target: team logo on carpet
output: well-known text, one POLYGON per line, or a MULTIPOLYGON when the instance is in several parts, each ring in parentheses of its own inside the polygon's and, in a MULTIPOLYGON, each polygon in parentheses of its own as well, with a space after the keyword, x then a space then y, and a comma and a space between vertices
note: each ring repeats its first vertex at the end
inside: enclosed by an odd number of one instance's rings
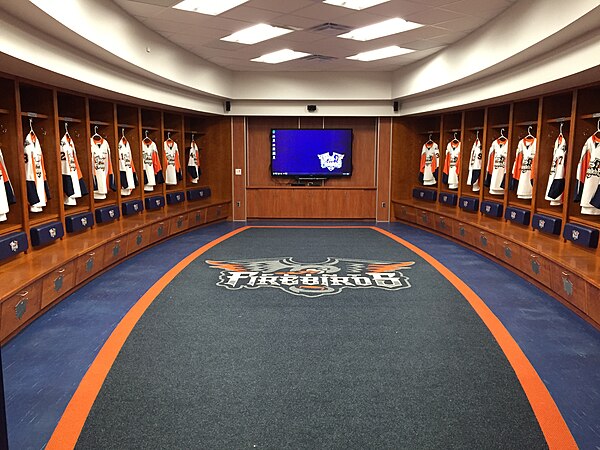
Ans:
POLYGON ((373 288, 387 290, 398 290, 412 287, 408 278, 403 272, 410 269, 414 262, 390 262, 344 259, 329 257, 326 261, 314 263, 298 262, 292 258, 288 258, 224 261, 205 260, 211 268, 221 269, 217 285, 232 290, 265 288, 269 287, 283 290, 294 295, 309 297, 317 297, 338 294, 344 289, 356 289, 373 288))

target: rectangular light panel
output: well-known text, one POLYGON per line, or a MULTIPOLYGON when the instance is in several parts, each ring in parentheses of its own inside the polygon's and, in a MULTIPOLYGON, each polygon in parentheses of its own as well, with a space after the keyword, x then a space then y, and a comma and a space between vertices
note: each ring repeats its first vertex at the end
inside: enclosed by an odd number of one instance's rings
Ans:
POLYGON ((292 32, 293 30, 273 26, 261 23, 236 32, 220 39, 223 41, 233 42, 250 45, 292 32))
POLYGON ((376 5, 388 2, 389 0, 326 0, 322 3, 331 4, 329 5, 339 6, 351 9, 357 10, 361 10, 369 8, 376 5))
POLYGON ((388 20, 364 27, 356 29, 344 34, 338 35, 341 38, 351 39, 361 41, 366 41, 403 32, 421 27, 424 25, 413 22, 410 22, 400 18, 393 18, 388 20))
POLYGON ((402 55, 414 52, 414 50, 409 49, 397 46, 390 46, 383 48, 374 50, 357 54, 352 56, 347 57, 347 59, 350 59, 362 61, 371 61, 383 59, 402 55))
POLYGON ((188 11, 215 16, 242 4, 247 2, 249 0, 185 0, 173 6, 173 8, 188 11))
POLYGON ((288 49, 283 49, 278 51, 263 55, 257 58, 252 59, 251 61, 275 64, 292 60, 311 55, 308 53, 298 52, 288 49))

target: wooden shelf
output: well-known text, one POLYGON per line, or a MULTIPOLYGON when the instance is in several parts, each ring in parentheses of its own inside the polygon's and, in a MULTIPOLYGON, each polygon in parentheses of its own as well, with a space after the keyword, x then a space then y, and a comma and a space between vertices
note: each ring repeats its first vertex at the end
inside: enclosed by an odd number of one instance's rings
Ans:
POLYGON ((422 131, 417 133, 420 134, 425 135, 432 134, 438 134, 441 132, 438 130, 431 130, 429 131, 422 131))
POLYGON ((178 129, 168 128, 164 128, 164 132, 178 133, 182 130, 178 129))
POLYGON ((90 120, 90 124, 94 126, 107 126, 111 125, 111 123, 103 121, 90 120))
POLYGON ((448 133, 457 133, 461 132, 461 128, 452 128, 454 129, 444 130, 448 133))
POLYGON ((331 187, 327 186, 294 186, 287 184, 283 185, 273 186, 272 185, 258 186, 248 186, 247 189, 250 190, 266 190, 289 189, 301 189, 324 190, 377 190, 377 187, 371 186, 350 186, 346 187, 340 186, 335 186, 331 187))
POLYGON ((586 114, 579 116, 583 119, 596 119, 600 118, 600 112, 598 112, 596 113, 586 114))
POLYGON ((187 130, 186 129, 185 134, 193 134, 198 136, 202 136, 206 134, 203 132, 192 130, 187 130))
POLYGON ((537 126, 538 121, 525 121, 521 122, 515 123, 515 126, 537 126))
POLYGON ((128 124, 121 123, 117 125, 119 127, 117 128, 133 129, 137 128, 137 126, 128 124))
POLYGON ((547 120, 546 122, 549 123, 561 123, 570 122, 572 118, 568 117, 560 117, 558 118, 552 118, 547 120))
POLYGON ((33 118, 46 119, 50 116, 44 114, 32 112, 21 112, 21 116, 26 117, 33 118))
POLYGON ((153 131, 160 131, 160 128, 156 127, 146 126, 142 126, 143 131, 144 130, 153 131))
POLYGON ((9 110, 0 108, 0 114, 9 114, 10 112, 9 110))
POLYGON ((503 123, 505 124, 496 124, 490 125, 490 128, 495 129, 503 129, 501 128, 507 129, 509 128, 509 124, 507 123, 503 123))
POLYGON ((60 118, 59 116, 59 121, 69 123, 80 123, 83 121, 80 119, 69 117, 65 117, 61 116, 60 118))

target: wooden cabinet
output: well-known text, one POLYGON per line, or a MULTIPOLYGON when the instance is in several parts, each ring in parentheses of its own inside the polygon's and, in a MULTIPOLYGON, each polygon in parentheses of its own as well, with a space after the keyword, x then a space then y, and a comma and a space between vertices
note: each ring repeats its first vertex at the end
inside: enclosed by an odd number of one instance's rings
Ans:
POLYGON ((170 232, 170 227, 171 219, 166 220, 162 220, 156 223, 151 226, 151 232, 150 243, 154 243, 165 238, 169 236, 170 232))
POLYGON ((522 254, 522 250, 521 246, 510 241, 503 239, 498 239, 496 245, 496 252, 495 254, 498 259, 502 260, 513 267, 518 267, 521 262, 522 254))
POLYGON ((459 220, 453 230, 453 237, 467 244, 471 245, 475 245, 476 239, 476 234, 478 234, 478 229, 459 220))
POLYGON ((147 246, 150 242, 150 237, 151 227, 143 227, 145 228, 138 229, 129 233, 127 237, 127 256, 138 251, 147 246))
POLYGON ((104 258, 104 248, 102 247, 91 251, 79 257, 75 260, 76 280, 76 285, 78 285, 97 273, 103 268, 104 258))
POLYGON ((71 261, 60 267, 44 277, 42 281, 42 290, 41 307, 42 309, 54 302, 58 298, 69 291, 75 286, 76 276, 76 266, 75 261, 71 261))
POLYGON ((417 210, 416 213, 416 223, 419 225, 429 228, 433 229, 435 227, 434 220, 434 214, 428 211, 424 210, 417 210))
POLYGON ((588 283, 586 289, 587 287, 587 314, 598 324, 600 324, 600 288, 588 283))
POLYGON ((551 285, 554 292, 555 292, 574 306, 584 313, 587 312, 587 303, 586 282, 580 277, 575 274, 571 271, 564 268, 557 264, 552 265, 551 285))
POLYGON ((229 204, 224 205, 220 205, 210 206, 207 210, 207 214, 206 212, 207 217, 206 222, 210 222, 227 218, 229 214, 229 204))
POLYGON ((4 301, 1 306, 0 339, 4 339, 23 325, 36 314, 41 310, 42 281, 40 280, 25 287, 23 290, 4 301))
POLYGON ((547 259, 534 252, 531 252, 524 248, 521 251, 518 268, 524 273, 533 279, 550 288, 553 288, 551 281, 553 276, 552 269, 553 264, 547 259))
POLYGON ((447 235, 452 236, 454 232, 453 232, 455 221, 452 219, 439 215, 435 215, 435 221, 434 226, 436 231, 447 235))
POLYGON ((413 223, 416 223, 416 213, 414 208, 412 207, 396 203, 394 203, 394 213, 396 218, 402 220, 413 223))
POLYGON ((125 237, 112 240, 105 244, 103 250, 103 266, 106 267, 116 263, 126 256, 127 251, 127 247, 126 245, 127 241, 125 237))
POLYGON ((170 219, 170 234, 173 235, 181 232, 187 230, 189 217, 187 213, 185 214, 180 214, 170 219))
POLYGON ((206 223, 206 208, 205 208, 194 211, 191 211, 188 216, 188 223, 190 227, 193 227, 201 225, 205 223, 206 223))

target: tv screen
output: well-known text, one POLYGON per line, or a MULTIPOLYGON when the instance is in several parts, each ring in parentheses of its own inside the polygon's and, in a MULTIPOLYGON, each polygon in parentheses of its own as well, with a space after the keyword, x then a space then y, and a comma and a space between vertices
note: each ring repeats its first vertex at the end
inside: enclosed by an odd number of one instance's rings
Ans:
POLYGON ((352 171, 352 129, 271 129, 271 171, 273 176, 306 177, 317 177, 350 176, 352 171))

